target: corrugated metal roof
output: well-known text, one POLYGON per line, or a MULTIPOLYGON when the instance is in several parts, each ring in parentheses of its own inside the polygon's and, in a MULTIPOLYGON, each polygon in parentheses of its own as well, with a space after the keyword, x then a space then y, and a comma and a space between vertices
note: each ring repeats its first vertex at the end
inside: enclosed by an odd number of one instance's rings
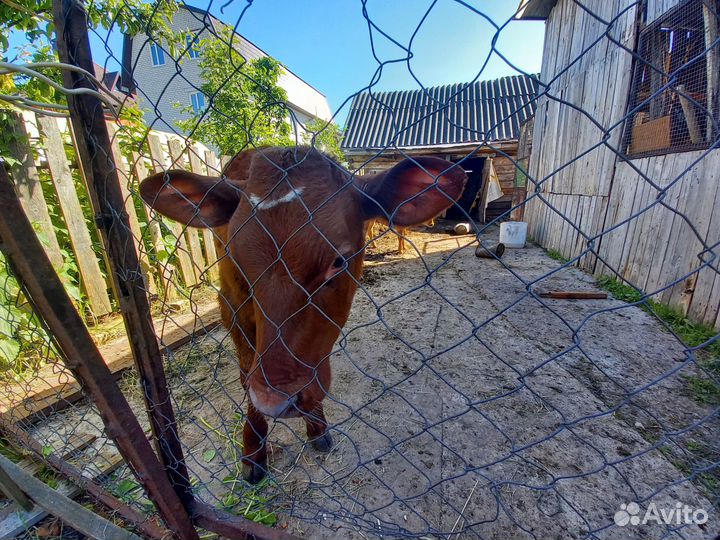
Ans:
POLYGON ((346 150, 377 149, 389 147, 406 148, 510 140, 519 138, 519 127, 534 114, 538 83, 535 77, 520 75, 486 81, 480 81, 468 84, 454 84, 410 91, 366 92, 356 95, 353 99, 347 121, 342 148, 346 150))

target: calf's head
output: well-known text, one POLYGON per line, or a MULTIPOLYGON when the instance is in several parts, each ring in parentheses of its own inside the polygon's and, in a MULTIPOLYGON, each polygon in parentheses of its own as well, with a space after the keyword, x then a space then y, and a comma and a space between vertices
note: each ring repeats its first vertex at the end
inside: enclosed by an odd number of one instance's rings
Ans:
POLYGON ((315 149, 298 147, 249 150, 236 156, 219 177, 203 176, 175 169, 149 177, 139 186, 143 199, 158 212, 189 226, 214 228, 230 263, 221 266, 222 287, 240 287, 247 292, 245 302, 252 302, 256 335, 246 337, 255 352, 252 364, 246 375, 247 392, 257 409, 270 416, 290 416, 309 411, 323 398, 330 384, 329 355, 349 312, 362 270, 365 221, 382 217, 397 226, 411 226, 433 218, 460 197, 467 178, 462 168, 440 158, 420 157, 405 160, 389 170, 375 175, 353 176, 315 149))

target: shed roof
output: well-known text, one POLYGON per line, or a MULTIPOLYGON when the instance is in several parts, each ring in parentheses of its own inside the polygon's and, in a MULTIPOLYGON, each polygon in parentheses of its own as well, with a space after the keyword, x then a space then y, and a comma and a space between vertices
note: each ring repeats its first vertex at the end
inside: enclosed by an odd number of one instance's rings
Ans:
POLYGON ((454 84, 410 91, 364 92, 353 97, 342 147, 347 152, 391 147, 408 148, 513 140, 519 137, 520 126, 534 114, 538 82, 535 76, 518 75, 466 84, 454 84))
POLYGON ((521 0, 515 18, 523 20, 546 20, 552 9, 556 5, 558 0, 521 0))

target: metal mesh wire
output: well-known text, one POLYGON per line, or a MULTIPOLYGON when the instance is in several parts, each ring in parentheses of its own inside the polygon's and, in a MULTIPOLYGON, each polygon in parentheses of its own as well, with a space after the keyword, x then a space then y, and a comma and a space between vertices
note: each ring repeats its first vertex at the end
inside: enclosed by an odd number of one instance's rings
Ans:
MULTIPOLYGON (((581 54, 566 62, 552 81, 540 76, 533 105, 545 127, 552 107, 586 134, 587 147, 569 155, 560 141, 550 171, 541 165, 544 154, 528 154, 477 136, 477 143, 456 151, 444 169, 435 171, 391 135, 386 146, 352 158, 349 170, 330 157, 301 144, 278 150, 248 142, 232 161, 220 158, 164 117, 156 92, 134 79, 136 95, 152 107, 150 127, 175 132, 175 136, 153 133, 130 139, 128 126, 116 123, 112 135, 127 205, 136 212, 138 226, 131 226, 142 267, 119 271, 144 274, 163 351, 168 385, 195 496, 209 504, 298 535, 315 538, 572 538, 711 538, 718 532, 718 339, 656 300, 668 301, 690 278, 717 274, 718 229, 706 223, 693 167, 718 161, 718 102, 707 97, 719 83, 707 78, 709 60, 720 45, 705 42, 704 17, 717 17, 717 2, 686 1, 653 22, 642 24, 647 5, 630 1, 611 6, 579 1, 564 2, 593 21, 581 54), (650 187, 644 204, 593 229, 597 220, 554 198, 561 175, 600 149, 633 168, 636 182, 650 187), (645 215, 668 220, 687 232, 699 263, 644 292, 649 265, 631 273, 601 250, 602 242, 620 232, 629 236, 645 215), (598 48, 633 59, 628 108, 607 124, 555 83, 598 48), (178 206, 194 206, 198 230, 155 213, 140 196, 139 180, 172 167, 215 176, 222 166, 223 193, 239 208, 227 227, 208 229, 210 195, 199 196, 163 177, 178 206), (488 154, 511 163, 522 196, 483 224, 476 210, 453 203, 441 178, 488 154), (257 393, 262 387, 289 398, 290 387, 300 395, 319 384, 333 449, 321 453, 309 443, 303 418, 269 418, 266 436, 256 421, 248 423, 248 379, 257 393), (381 171, 406 158, 430 181, 425 192, 410 193, 389 207, 384 192, 367 191, 369 172, 381 171), (474 257, 477 241, 497 241, 499 223, 524 210, 537 243, 489 260, 474 257), (395 224, 403 208, 427 203, 422 194, 437 188, 460 221, 470 223, 470 234, 450 235, 455 221, 441 219, 432 227, 395 224), (668 180, 658 168, 636 168, 628 158, 682 151, 697 151, 682 173, 668 180), (653 507, 675 510, 678 503, 707 513, 708 522, 626 523, 653 507), (243 480, 243 429, 255 432, 267 444, 267 462, 257 452, 245 457, 263 468, 268 476, 255 486, 243 480), (614 293, 608 298, 571 301, 544 297, 546 291, 599 291, 597 278, 614 293), (361 210, 376 203, 383 208, 372 216, 390 225, 366 237, 361 210), (636 49, 617 34, 636 14, 640 23, 636 49), (238 164, 243 152, 255 152, 254 167, 267 175, 260 179, 238 164), (347 289, 358 288, 347 321, 331 309, 347 304, 347 289), (408 243, 404 255, 395 252, 399 235, 408 243), (684 198, 665 196, 684 184, 684 198), (332 364, 332 385, 320 374, 332 364), (249 369, 238 369, 238 347, 249 369), (309 331, 301 324, 309 317, 318 327, 309 331), (253 292, 238 295, 234 280, 253 292), (311 375, 294 388, 298 371, 311 375), (553 232, 573 240, 552 242, 553 232), (254 333, 256 323, 271 340, 254 333), (364 273, 352 271, 364 259, 364 273), (333 265, 340 275, 325 273, 333 265)), ((117 459, 97 411, 88 401, 48 399, 52 406, 18 424, 60 456, 80 439, 92 439, 82 458, 99 469, 117 459)), ((32 372, 34 392, 47 373, 69 385, 73 377, 53 358, 50 337, 30 318, 31 334, 22 336, 12 313, 2 318, 45 366, 32 372)), ((164 41, 149 35, 141 51, 155 44, 175 71, 163 84, 160 100, 176 87, 203 92, 198 81, 187 74, 182 62, 195 49, 187 47, 174 57, 164 41)), ((152 509, 122 466, 107 480, 107 489, 152 516, 152 509)), ((142 389, 132 368, 123 370, 122 389, 144 426, 148 426, 142 389)), ((194 35, 219 32, 209 17, 192 10, 194 35)), ((405 130, 448 108, 455 95, 445 95, 405 130)), ((287 110, 296 144, 303 143, 303 120, 289 105, 287 110)), ((123 61, 109 45, 110 31, 89 30, 106 45, 107 63, 123 61)), ((2 286, 7 297, 23 298, 9 272, 2 286)), ((468 16, 488 18, 480 8, 460 1, 468 16)), ((457 116, 439 116, 448 126, 469 129, 457 116)), ((372 36, 384 34, 363 9, 372 36)), ((298 401, 288 409, 318 419, 298 401)), ((533 146, 553 135, 536 128, 533 146)), ((510 21, 492 21, 499 36, 510 21)), ((388 126, 400 111, 387 110, 388 126)), ((502 112, 488 133, 507 118, 502 112)), ((226 119, 251 131, 239 118, 226 119)), ((204 96, 209 111, 216 96, 204 96)), ((107 157, 114 149, 98 148, 107 157)))

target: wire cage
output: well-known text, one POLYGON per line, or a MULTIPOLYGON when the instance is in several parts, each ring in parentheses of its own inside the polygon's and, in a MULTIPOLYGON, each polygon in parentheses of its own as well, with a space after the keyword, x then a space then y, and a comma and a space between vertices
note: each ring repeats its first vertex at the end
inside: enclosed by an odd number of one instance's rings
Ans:
MULTIPOLYGON (((344 144, 330 121, 301 112, 285 90, 300 80, 235 32, 253 3, 249 1, 232 27, 196 6, 127 3, 116 18, 98 25, 91 5, 59 0, 53 5, 61 82, 53 82, 68 102, 55 108, 16 97, 8 121, 14 157, 0 183, 4 211, 0 218, 0 352, 15 363, 4 369, 0 451, 17 461, 32 461, 38 476, 76 497, 81 486, 99 513, 146 537, 313 538, 713 538, 717 534, 719 362, 716 291, 718 230, 713 210, 717 189, 720 45, 717 1, 676 2, 524 1, 513 18, 548 18, 543 72, 486 82, 480 74, 467 84, 377 95, 375 79, 353 96, 344 144), (531 237, 523 249, 497 250, 505 221, 526 220, 531 237), (424 138, 444 139, 453 149, 444 155, 415 143, 424 138), (104 67, 93 65, 92 43, 104 45, 104 67), (122 54, 110 44, 118 30, 126 32, 122 54), (184 109, 170 105, 178 91, 191 97, 184 109)), ((471 3, 457 2, 468 15, 488 20, 499 37, 511 21, 495 21, 471 3)), ((372 36, 386 36, 366 8, 362 10, 372 36)), ((23 74, 39 78, 47 65, 22 65, 23 74)))

